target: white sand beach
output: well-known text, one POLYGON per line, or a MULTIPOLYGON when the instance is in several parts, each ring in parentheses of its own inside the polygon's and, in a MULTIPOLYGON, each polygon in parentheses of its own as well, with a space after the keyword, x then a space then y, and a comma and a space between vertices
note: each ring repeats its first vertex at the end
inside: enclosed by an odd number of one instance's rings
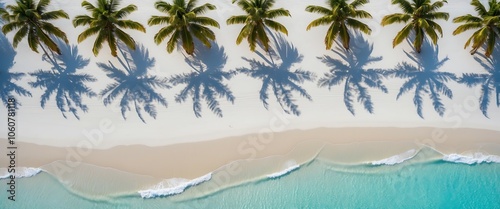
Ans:
MULTIPOLYGON (((317 87, 317 81, 300 84, 313 97, 311 102, 294 92, 295 102, 301 112, 300 116, 285 114, 270 91, 269 109, 264 108, 259 93, 261 81, 240 73, 230 80, 224 81, 235 96, 234 105, 223 99, 219 100, 224 117, 218 117, 209 110, 203 100, 201 118, 194 115, 191 98, 183 103, 175 102, 175 96, 184 86, 158 90, 168 101, 168 108, 157 105, 158 117, 154 119, 145 114, 146 124, 141 121, 134 110, 127 112, 127 120, 122 118, 118 101, 106 107, 101 97, 85 98, 83 102, 89 107, 88 113, 79 112, 80 121, 67 112, 68 119, 63 117, 53 98, 47 103, 45 108, 40 107, 40 97, 43 93, 42 89, 29 88, 28 82, 36 80, 31 76, 25 76, 18 84, 30 90, 33 97, 18 97, 22 105, 17 111, 17 126, 18 166, 39 167, 58 160, 74 160, 98 166, 115 168, 127 172, 163 178, 182 177, 192 179, 203 175, 236 160, 286 154, 301 144, 311 141, 334 144, 343 144, 382 141, 392 143, 396 146, 375 147, 367 153, 359 154, 359 159, 379 159, 407 151, 415 146, 426 144, 444 153, 471 153, 500 154, 500 110, 492 100, 486 118, 479 109, 480 86, 470 88, 450 80, 448 87, 453 90, 453 99, 442 98, 447 111, 442 118, 436 113, 429 98, 425 97, 423 107, 424 119, 418 116, 411 91, 396 100, 399 89, 404 81, 397 78, 384 79, 389 94, 370 89, 375 113, 369 114, 359 102, 354 101, 355 116, 344 106, 343 85, 335 86, 330 89, 317 87), (263 133, 271 138, 258 139, 263 133), (75 151, 79 157, 72 159, 75 151)), ((314 73, 318 79, 331 69, 318 58, 325 56, 340 58, 334 52, 325 49, 323 41, 326 27, 318 27, 306 32, 307 23, 320 16, 303 11, 306 6, 312 4, 323 5, 323 1, 278 0, 276 6, 288 8, 293 16, 279 19, 288 29, 289 35, 284 38, 303 56, 303 60, 294 64, 291 70, 300 69, 314 73)), ((368 64, 365 68, 393 69, 399 62, 413 62, 404 52, 412 53, 412 49, 407 42, 393 48, 392 39, 403 25, 380 26, 382 16, 399 11, 389 0, 374 0, 364 8, 373 15, 373 19, 361 20, 369 25, 373 31, 371 35, 362 35, 368 42, 367 47, 373 46, 372 57, 382 57, 380 61, 368 64)), ((444 31, 444 37, 438 40, 439 50, 424 49, 422 53, 435 54, 439 61, 447 59, 439 70, 454 73, 459 77, 464 73, 485 73, 484 68, 462 47, 471 33, 453 36, 452 32, 457 26, 451 19, 473 11, 467 1, 451 1, 442 9, 451 13, 449 21, 439 21, 444 31)), ((212 2, 218 9, 205 15, 216 19, 221 25, 220 29, 213 29, 216 34, 218 45, 224 49, 224 55, 228 57, 223 69, 227 71, 250 66, 243 58, 260 60, 261 58, 249 50, 246 42, 236 46, 235 40, 241 26, 225 24, 227 17, 244 13, 229 0, 211 1, 203 0, 199 3, 212 2)), ((191 72, 192 68, 186 63, 183 51, 166 52, 164 43, 158 46, 154 43, 153 37, 160 27, 147 27, 147 33, 127 31, 139 44, 144 46, 155 63, 148 74, 169 78, 174 75, 191 72)), ((84 28, 74 28, 69 20, 58 20, 53 23, 66 32, 72 46, 77 46, 79 54, 90 62, 78 72, 90 74, 99 81, 88 84, 97 94, 112 82, 96 63, 111 63, 120 67, 119 61, 110 55, 105 46, 97 58, 92 53, 93 38, 77 44, 77 36, 84 28)), ((41 69, 51 69, 50 63, 42 61, 42 54, 37 54, 29 49, 26 41, 19 43, 11 72, 29 73, 41 69)), ((154 0, 137 1, 123 0, 122 5, 133 3, 138 6, 138 10, 128 17, 145 25, 152 14, 161 14, 153 8, 154 0)), ((81 1, 52 0, 52 9, 62 8, 69 13, 70 19, 87 12, 80 6, 81 1)), ((6 137, 6 120, 0 119, 0 138, 6 137)), ((5 5, 13 4, 14 0, 2 0, 5 5)), ((0 162, 3 166, 7 159, 2 154, 0 162)), ((0 118, 7 118, 5 111, 0 111, 0 118)), ((7 38, 11 43, 13 34, 7 34, 7 38)), ((6 140, 2 140, 1 147, 5 147, 6 140)))
MULTIPOLYGON (((449 19, 436 21, 444 30, 435 47, 426 40, 419 55, 408 40, 393 48, 393 39, 404 25, 399 23, 381 27, 382 17, 401 11, 388 0, 373 0, 360 8, 371 14, 374 18, 358 19, 371 28, 371 34, 352 33, 348 50, 337 44, 330 50, 325 49, 324 39, 328 25, 306 29, 309 23, 322 15, 304 11, 308 5, 326 5, 326 1, 276 0, 275 7, 288 9, 292 17, 276 18, 288 29, 288 35, 269 33, 271 50, 251 52, 245 39, 238 46, 235 41, 243 25, 226 25, 228 17, 245 14, 232 0, 199 0, 196 4, 212 3, 217 9, 203 14, 216 20, 221 28, 211 28, 217 38, 210 49, 198 46, 193 55, 189 55, 178 45, 172 53, 166 51, 167 39, 157 46, 154 36, 163 26, 148 26, 148 19, 153 15, 165 15, 153 7, 157 0, 122 0, 119 7, 134 3, 138 9, 125 18, 143 24, 147 31, 125 30, 137 42, 135 51, 119 44, 118 57, 113 57, 106 43, 96 57, 92 51, 95 35, 78 44, 77 38, 87 27, 73 27, 75 16, 89 14, 81 5, 83 1, 51 0, 49 11, 63 9, 71 18, 50 21, 66 33, 70 44, 56 41, 62 53, 49 60, 41 53, 34 53, 24 38, 15 49, 11 47, 15 32, 0 35, 0 96, 4 99, 13 95, 21 105, 16 108, 0 109, 0 178, 5 189, 0 195, 0 208, 293 208, 498 208, 500 148, 500 42, 489 59, 481 48, 474 56, 464 45, 474 31, 452 35, 460 24, 452 22, 455 17, 476 13, 469 1, 449 1, 439 11, 449 12, 449 19), (109 96, 114 86, 118 94, 109 96)), ((15 4, 16 0, 0 0, 0 7, 15 4)))

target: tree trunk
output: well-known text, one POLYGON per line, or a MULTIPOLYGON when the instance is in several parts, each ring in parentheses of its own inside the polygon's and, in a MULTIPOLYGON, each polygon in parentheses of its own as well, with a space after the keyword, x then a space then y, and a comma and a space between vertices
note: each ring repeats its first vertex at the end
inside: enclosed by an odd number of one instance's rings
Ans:
MULTIPOLYGON (((45 48, 43 44, 40 44, 41 47, 44 52, 44 53, 52 64, 53 64, 54 67, 58 69, 57 70, 61 72, 62 70, 61 68, 55 60, 55 59, 48 54, 48 52, 45 48)), ((53 52, 52 54, 54 55, 53 52)))

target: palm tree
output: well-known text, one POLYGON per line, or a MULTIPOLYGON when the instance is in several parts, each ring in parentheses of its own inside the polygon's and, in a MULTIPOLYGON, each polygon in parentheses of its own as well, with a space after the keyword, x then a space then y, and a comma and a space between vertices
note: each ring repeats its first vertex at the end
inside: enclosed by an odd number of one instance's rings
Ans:
POLYGON ((338 47, 332 51, 342 59, 336 59, 329 56, 324 56, 321 61, 331 68, 330 72, 325 74, 323 78, 319 79, 318 85, 321 87, 328 87, 330 90, 333 86, 340 85, 344 85, 344 101, 345 105, 351 114, 355 115, 355 112, 353 104, 353 97, 357 95, 357 101, 363 104, 365 109, 372 114, 374 109, 368 89, 369 88, 375 88, 380 90, 385 93, 389 93, 386 87, 382 82, 383 77, 384 78, 387 71, 382 69, 376 69, 370 68, 366 69, 366 66, 382 60, 382 57, 375 57, 371 56, 373 49, 373 44, 370 45, 367 40, 363 39, 361 34, 357 33, 355 37, 355 41, 350 51, 344 48, 338 47))
POLYGON ((34 51, 38 53, 38 47, 39 45, 47 56, 48 53, 44 46, 46 46, 52 51, 56 52, 57 54, 61 54, 60 50, 57 45, 51 37, 51 35, 61 39, 66 43, 68 43, 66 35, 63 31, 48 21, 62 18, 69 19, 68 14, 62 10, 50 11, 46 11, 50 3, 50 0, 39 0, 38 4, 32 0, 18 0, 15 5, 9 5, 5 8, 10 12, 5 11, 2 17, 7 22, 2 28, 2 32, 5 34, 18 29, 13 38, 13 46, 15 47, 27 36, 29 47, 34 51))
POLYGON ((453 95, 452 90, 446 86, 446 82, 451 81, 456 81, 457 79, 453 73, 439 71, 445 62, 449 60, 447 57, 439 61, 438 53, 439 55, 439 50, 437 46, 432 46, 427 39, 423 42, 428 48, 433 50, 428 54, 424 56, 417 53, 412 53, 404 52, 408 57, 417 64, 416 66, 407 62, 403 62, 397 65, 395 70, 392 71, 388 74, 393 77, 404 79, 406 80, 401 87, 396 99, 398 99, 404 94, 414 89, 414 95, 413 102, 417 108, 417 112, 420 117, 424 118, 422 113, 423 105, 423 94, 428 94, 433 104, 435 111, 441 116, 443 116, 445 109, 444 105, 441 100, 441 94, 452 100, 453 95))
MULTIPOLYGON (((30 92, 21 86, 18 85, 19 81, 25 76, 25 73, 13 72, 9 72, 13 66, 15 57, 17 53, 14 50, 12 46, 4 35, 0 33, 0 87, 0 98, 4 105, 8 107, 9 103, 8 100, 16 94, 19 96, 26 96, 30 97, 32 96, 30 92)), ((19 99, 16 98, 16 106, 20 105, 19 99)))
POLYGON ((78 109, 87 112, 88 108, 82 101, 82 96, 86 96, 90 98, 97 95, 84 83, 89 82, 93 82, 97 81, 94 77, 88 74, 80 74, 75 71, 82 69, 88 65, 90 60, 84 58, 78 54, 78 48, 58 41, 57 43, 63 52, 62 55, 51 54, 54 59, 48 59, 45 55, 43 59, 53 66, 51 70, 39 70, 29 75, 36 77, 36 81, 29 83, 31 87, 45 89, 40 102, 43 109, 53 94, 55 94, 56 103, 64 118, 67 118, 65 113, 70 112, 79 120, 78 109))
MULTIPOLYGON (((484 116, 488 117, 487 113, 491 98, 489 98, 496 94, 496 106, 500 108, 500 60, 497 56, 489 57, 484 54, 478 54, 478 56, 473 58, 479 63, 480 63, 487 72, 488 73, 464 73, 462 77, 457 81, 460 83, 465 84, 470 87, 481 85, 481 95, 479 99, 480 109, 484 116)), ((500 53, 500 44, 496 42, 496 45, 494 53, 500 53)))
POLYGON ((262 85, 260 91, 260 98, 266 110, 269 107, 268 98, 269 100, 268 91, 272 91, 282 109, 288 114, 292 113, 293 114, 299 116, 301 113, 294 102, 293 91, 297 92, 301 96, 312 102, 312 97, 299 85, 307 81, 313 81, 315 77, 314 73, 298 69, 293 70, 294 65, 302 62, 303 57, 293 45, 287 41, 283 36, 278 36, 276 39, 273 35, 275 50, 268 51, 270 59, 266 58, 262 53, 258 52, 256 53, 263 61, 263 62, 253 59, 242 58, 250 64, 250 68, 237 68, 238 71, 257 79, 262 80, 262 85))
POLYGON ((134 39, 128 34, 121 29, 131 29, 145 32, 146 30, 140 23, 130 20, 124 20, 124 18, 131 13, 137 10, 136 6, 132 4, 126 6, 120 9, 118 7, 121 1, 122 0, 97 0, 97 7, 86 1, 83 1, 81 5, 89 12, 91 13, 91 16, 85 15, 80 15, 75 17, 73 24, 75 27, 88 25, 89 27, 78 36, 78 41, 79 43, 91 36, 97 34, 97 36, 92 49, 95 56, 97 56, 104 42, 107 42, 111 51, 111 53, 115 58, 117 55, 117 39, 122 42, 131 49, 135 50, 136 45, 134 39))
POLYGON ((483 4, 478 0, 472 0, 470 5, 474 6, 479 16, 474 16, 470 14, 465 15, 454 18, 453 21, 455 23, 464 23, 453 31, 453 35, 459 34, 465 31, 477 29, 470 37, 465 44, 464 48, 466 48, 472 43, 472 50, 469 52, 472 54, 476 53, 477 50, 486 44, 486 52, 485 54, 488 58, 492 53, 496 44, 496 41, 499 36, 500 16, 500 4, 495 0, 489 0, 489 9, 487 10, 483 4))
POLYGON ((445 12, 437 12, 448 1, 444 0, 439 0, 431 4, 431 0, 412 0, 411 4, 408 0, 392 0, 392 4, 397 4, 403 11, 403 13, 398 13, 387 15, 383 18, 381 24, 384 26, 396 23, 407 23, 401 31, 399 31, 393 41, 393 48, 399 44, 405 39, 409 37, 411 32, 414 32, 413 48, 419 53, 421 52, 421 48, 426 34, 432 41, 435 46, 437 44, 438 36, 436 30, 443 37, 443 32, 441 26, 434 21, 437 20, 448 20, 449 14, 445 12))
POLYGON ((342 44, 345 49, 349 49, 350 34, 349 29, 350 28, 358 30, 366 34, 371 34, 371 29, 365 24, 355 19, 356 18, 372 18, 372 16, 367 12, 363 10, 358 10, 357 8, 366 4, 369 0, 355 0, 348 4, 346 0, 327 0, 329 8, 311 5, 306 8, 306 11, 323 15, 323 16, 313 21, 307 26, 307 30, 309 30, 313 27, 324 25, 330 25, 324 40, 327 50, 331 48, 337 37, 340 37, 342 44))
POLYGON ((108 86, 100 92, 100 96, 104 97, 103 101, 105 106, 111 105, 110 104, 121 95, 120 104, 122 116, 126 120, 126 112, 131 110, 131 105, 133 106, 137 114, 142 121, 146 123, 141 111, 144 111, 152 117, 156 118, 157 114, 155 102, 167 107, 167 101, 163 96, 155 91, 155 88, 171 88, 167 83, 167 79, 162 79, 155 76, 148 75, 148 70, 155 66, 155 58, 150 58, 148 50, 143 46, 139 47, 138 50, 132 51, 129 47, 125 50, 121 50, 121 48, 127 48, 124 46, 120 46, 121 53, 123 55, 123 59, 119 58, 118 59, 123 69, 116 68, 113 63, 109 62, 109 64, 102 63, 98 63, 98 66, 106 72, 108 77, 116 81, 108 86))
POLYGON ((248 15, 243 15, 233 16, 226 20, 228 25, 235 24, 244 24, 237 38, 236 44, 240 44, 243 39, 247 39, 251 51, 255 51, 256 46, 260 43, 264 48, 265 51, 269 51, 269 40, 266 29, 268 27, 274 30, 288 35, 288 31, 282 24, 275 21, 273 19, 283 16, 290 16, 289 11, 282 8, 276 9, 271 9, 276 1, 274 0, 238 0, 237 5, 243 9, 248 15))
POLYGON ((193 110, 196 117, 201 117, 202 106, 201 101, 205 100, 208 107, 213 113, 220 117, 223 116, 220 104, 217 100, 217 98, 224 98, 233 104, 235 99, 232 92, 226 84, 222 81, 231 79, 237 72, 233 70, 225 72, 223 70, 228 58, 224 51, 224 48, 219 46, 216 42, 213 46, 211 49, 203 48, 196 50, 192 57, 186 57, 186 61, 193 70, 193 72, 176 75, 171 77, 170 81, 174 86, 182 84, 187 85, 175 96, 176 102, 180 103, 185 102, 188 97, 192 97, 193 105, 193 110))
POLYGON ((207 17, 197 16, 204 13, 208 10, 213 10, 217 8, 214 5, 207 3, 200 6, 196 7, 197 0, 189 0, 186 4, 186 0, 174 0, 173 5, 163 1, 159 1, 155 3, 156 9, 160 11, 168 14, 168 16, 153 16, 148 20, 148 25, 152 25, 167 24, 167 26, 162 28, 155 36, 154 39, 156 44, 160 44, 166 37, 170 36, 170 39, 167 44, 167 51, 171 53, 179 41, 182 42, 182 45, 187 54, 191 55, 194 53, 195 47, 193 36, 207 47, 211 46, 211 41, 215 40, 215 35, 213 31, 209 29, 206 25, 220 28, 219 23, 214 19, 207 17))

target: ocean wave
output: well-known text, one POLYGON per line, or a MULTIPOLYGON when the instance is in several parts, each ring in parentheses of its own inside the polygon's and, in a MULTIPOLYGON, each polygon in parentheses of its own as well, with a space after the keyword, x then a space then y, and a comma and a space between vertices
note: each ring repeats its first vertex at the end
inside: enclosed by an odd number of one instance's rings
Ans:
MULTIPOLYGON (((15 177, 18 178, 25 178, 34 176, 42 171, 43 170, 39 168, 27 167, 16 167, 15 170, 15 177)), ((0 168, 0 179, 4 179, 9 178, 11 174, 7 168, 0 168)))
POLYGON ((482 153, 475 153, 471 155, 452 154, 444 155, 443 158, 444 161, 459 163, 469 164, 470 165, 474 164, 489 163, 500 163, 500 156, 492 155, 486 155, 482 153))
POLYGON ((185 191, 189 187, 198 185, 204 182, 209 181, 212 177, 212 173, 208 174, 192 180, 182 179, 179 178, 175 179, 168 179, 159 183, 151 189, 138 191, 142 198, 149 198, 162 197, 174 195, 179 194, 185 191))
POLYGON ((300 165, 296 164, 294 165, 293 165, 281 171, 270 174, 265 177, 273 179, 281 177, 290 173, 299 168, 300 168, 300 165))
POLYGON ((381 160, 375 161, 370 162, 371 165, 393 165, 402 163, 410 159, 411 159, 417 155, 418 151, 414 149, 412 149, 403 153, 386 158, 381 160))

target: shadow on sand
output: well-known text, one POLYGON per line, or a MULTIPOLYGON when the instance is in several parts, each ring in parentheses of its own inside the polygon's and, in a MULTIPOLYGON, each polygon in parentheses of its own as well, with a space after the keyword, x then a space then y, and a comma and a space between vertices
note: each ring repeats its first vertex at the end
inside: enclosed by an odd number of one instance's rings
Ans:
POLYGON ((5 4, 2 2, 0 2, 0 24, 3 24, 5 22, 2 17, 7 11, 5 11, 5 4))
POLYGON ((397 98, 398 99, 404 94, 413 91, 414 96, 413 101, 417 109, 417 114, 422 118, 424 118, 422 110, 423 110, 423 97, 426 93, 431 100, 434 108, 437 113, 442 117, 446 109, 440 97, 444 96, 450 99, 453 98, 452 90, 445 85, 449 81, 456 81, 457 77, 452 73, 439 71, 442 66, 449 60, 449 57, 439 60, 439 47, 432 44, 429 40, 425 39, 423 43, 421 53, 416 53, 414 49, 412 52, 404 52, 414 63, 404 62, 400 63, 388 74, 392 77, 400 78, 405 80, 399 91, 397 98))
POLYGON ((61 55, 56 54, 50 50, 50 56, 45 54, 43 55, 42 59, 52 65, 51 70, 39 70, 29 74, 37 79, 36 81, 28 83, 34 88, 40 88, 44 90, 40 101, 42 108, 45 108, 46 104, 54 93, 56 104, 65 119, 67 118, 66 113, 70 112, 79 120, 78 109, 84 112, 88 112, 88 108, 82 101, 82 96, 86 96, 90 98, 97 95, 85 84, 88 82, 95 82, 96 80, 92 75, 77 73, 77 70, 81 70, 89 64, 89 59, 86 59, 79 55, 78 49, 76 45, 71 46, 56 38, 53 38, 61 51, 61 55))
POLYGON ((479 99, 480 109, 484 116, 488 117, 488 108, 491 100, 496 98, 496 106, 500 108, 500 47, 500 43, 497 43, 491 57, 487 57, 481 53, 476 53, 474 59, 483 67, 486 72, 481 74, 475 73, 464 73, 460 79, 459 78, 459 83, 465 84, 469 87, 480 85, 481 87, 481 95, 479 99))
POLYGON ((357 102, 361 103, 369 113, 373 113, 374 107, 368 87, 378 89, 385 93, 389 93, 386 87, 382 82, 388 70, 380 69, 366 68, 367 65, 381 61, 383 58, 382 56, 374 57, 371 55, 373 51, 373 44, 371 44, 359 33, 354 33, 351 38, 350 49, 346 50, 340 43, 337 43, 337 47, 332 50, 340 59, 337 59, 330 56, 319 57, 320 60, 330 68, 330 72, 324 74, 324 77, 320 78, 318 82, 318 87, 328 87, 330 90, 333 86, 344 85, 344 103, 346 107, 351 113, 353 115, 355 115, 355 110, 353 104, 355 96, 357 102))
POLYGON ((126 120, 126 113, 131 110, 131 105, 140 119, 145 123, 146 122, 142 114, 143 110, 153 118, 156 119, 157 114, 155 102, 167 107, 167 101, 162 95, 155 91, 156 88, 162 88, 166 89, 170 88, 166 79, 148 75, 148 70, 155 66, 155 59, 150 57, 149 52, 143 45, 136 46, 136 50, 131 50, 124 43, 119 43, 119 57, 117 58, 121 66, 117 67, 109 61, 108 64, 102 63, 96 63, 108 76, 116 82, 109 85, 99 93, 103 98, 104 105, 108 106, 120 96, 119 103, 121 109, 122 117, 126 120))
POLYGON ((230 79, 237 73, 234 70, 225 72, 223 70, 228 58, 224 50, 224 47, 220 46, 214 41, 210 49, 196 41, 196 50, 192 56, 185 56, 185 60, 193 71, 192 72, 175 75, 170 78, 170 82, 174 85, 186 85, 175 97, 176 102, 183 103, 190 97, 193 103, 193 110, 196 117, 202 117, 202 102, 204 99, 208 107, 213 113, 219 117, 223 117, 223 115, 218 98, 224 98, 229 102, 234 103, 235 98, 230 88, 223 82, 230 79))
POLYGON ((293 93, 296 92, 301 96, 312 102, 312 99, 305 89, 299 85, 307 81, 314 81, 315 77, 314 73, 299 69, 291 70, 295 65, 301 63, 303 59, 297 48, 287 41, 285 37, 280 34, 270 32, 268 33, 272 38, 272 46, 267 54, 267 56, 259 52, 256 52, 261 59, 261 60, 242 58, 250 64, 250 68, 237 68, 238 71, 258 80, 262 80, 262 85, 260 91, 260 98, 265 108, 267 109, 269 105, 268 101, 269 97, 268 92, 272 91, 281 108, 288 114, 293 114, 299 116, 301 113, 295 101, 293 93))
POLYGON ((4 105, 7 106, 9 98, 14 98, 16 102, 16 107, 20 104, 19 99, 14 95, 22 96, 26 96, 30 97, 32 96, 30 92, 24 88, 16 84, 16 82, 22 79, 25 75, 25 73, 17 73, 9 72, 14 65, 14 59, 17 53, 13 48, 11 44, 4 35, 0 31, 0 97, 4 105))

